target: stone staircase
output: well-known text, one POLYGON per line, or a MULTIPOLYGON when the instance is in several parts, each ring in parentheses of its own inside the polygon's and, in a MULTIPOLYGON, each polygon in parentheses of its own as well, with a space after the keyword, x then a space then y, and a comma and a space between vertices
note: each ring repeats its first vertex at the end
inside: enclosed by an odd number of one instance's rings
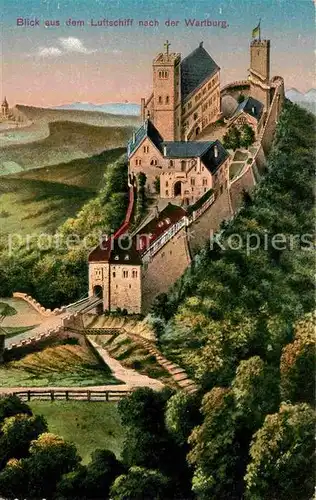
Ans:
POLYGON ((153 342, 146 339, 130 333, 131 332, 124 331, 128 336, 138 343, 142 344, 147 351, 154 356, 159 364, 169 373, 180 389, 187 391, 188 393, 192 393, 197 392, 198 388, 194 381, 190 379, 184 369, 180 367, 180 366, 164 357, 158 349, 154 346, 153 342))

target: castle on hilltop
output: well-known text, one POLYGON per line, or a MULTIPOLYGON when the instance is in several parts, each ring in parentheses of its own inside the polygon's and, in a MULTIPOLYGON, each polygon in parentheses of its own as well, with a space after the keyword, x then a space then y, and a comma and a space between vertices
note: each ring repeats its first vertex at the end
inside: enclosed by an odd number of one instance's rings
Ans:
POLYGON ((271 145, 275 128, 284 98, 284 83, 281 77, 270 78, 270 40, 262 40, 258 38, 250 43, 250 64, 248 80, 233 82, 220 89, 220 68, 201 44, 183 60, 180 53, 170 52, 170 42, 165 42, 165 52, 161 52, 153 59, 153 90, 149 98, 141 100, 141 111, 142 125, 132 136, 127 146, 130 195, 128 215, 124 223, 114 236, 103 242, 89 254, 89 296, 99 296, 103 310, 113 311, 123 309, 130 313, 143 313, 148 311, 155 296, 166 291, 180 277, 191 262, 191 251, 187 228, 192 225, 203 231, 204 243, 209 236, 210 229, 218 228, 222 220, 233 215, 238 207, 236 200, 244 190, 254 185, 258 176, 257 166, 265 162, 265 155, 271 145), (227 151, 219 139, 211 136, 218 123, 226 133, 232 126, 241 130, 245 125, 253 130, 255 142, 251 152, 242 153, 247 158, 236 183, 232 185, 230 168, 234 155, 227 151), (156 197, 156 211, 130 236, 130 245, 121 240, 128 231, 140 177, 144 178, 147 194, 156 197), (197 227, 203 214, 209 214, 213 226, 202 224, 197 227), (227 113, 225 99, 233 101, 233 108, 227 113), (159 212, 159 202, 164 208, 159 212), (209 140, 204 140, 207 133, 209 140))
POLYGON ((147 100, 143 98, 141 102, 141 115, 142 121, 149 119, 162 134, 165 140, 172 141, 187 140, 198 136, 205 127, 219 118, 220 114, 220 68, 204 48, 202 43, 190 54, 181 61, 181 54, 170 52, 170 44, 167 40, 165 44, 166 51, 158 54, 153 61, 152 69, 153 73, 153 91, 147 100))

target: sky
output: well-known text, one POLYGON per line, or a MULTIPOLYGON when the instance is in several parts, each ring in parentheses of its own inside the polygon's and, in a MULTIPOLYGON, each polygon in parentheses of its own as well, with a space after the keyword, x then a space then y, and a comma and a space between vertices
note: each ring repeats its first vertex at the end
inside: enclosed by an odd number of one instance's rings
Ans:
POLYGON ((184 58, 203 41, 206 49, 221 68, 221 83, 247 78, 249 63, 249 46, 252 30, 261 19, 261 37, 271 39, 271 74, 284 76, 286 88, 294 87, 304 92, 316 86, 314 77, 315 71, 315 9, 314 0, 110 0, 0 0, 1 23, 0 27, 1 51, 0 97, 6 95, 10 105, 22 104, 48 107, 73 102, 92 102, 98 104, 110 102, 138 102, 150 93, 152 80, 151 64, 155 55, 163 49, 166 38, 171 42, 170 51, 180 52, 184 58), (227 21, 226 29, 219 26, 191 27, 185 26, 185 19, 216 21, 227 21), (102 19, 115 20, 133 19, 133 26, 92 26, 102 19), (159 26, 152 27, 139 26, 139 21, 159 21, 159 26), (65 25, 69 18, 73 21, 85 21, 83 26, 65 25), (18 18, 37 22, 40 26, 27 26, 18 18), (179 21, 177 26, 165 26, 167 20, 179 21), (45 20, 55 25, 45 26, 45 20))

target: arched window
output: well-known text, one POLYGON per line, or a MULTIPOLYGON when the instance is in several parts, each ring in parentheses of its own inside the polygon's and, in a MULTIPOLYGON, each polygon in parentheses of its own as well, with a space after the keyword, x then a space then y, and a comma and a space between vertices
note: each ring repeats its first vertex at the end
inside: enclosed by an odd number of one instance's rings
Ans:
POLYGON ((141 164, 141 159, 140 158, 136 158, 135 162, 136 166, 140 166, 141 164))
POLYGON ((183 159, 181 162, 181 171, 185 171, 186 169, 186 163, 183 159))
POLYGON ((138 270, 134 269, 132 271, 132 278, 137 278, 137 271, 138 270))
POLYGON ((162 96, 159 96, 158 99, 158 103, 161 104, 162 104, 162 96))
POLYGON ((123 278, 128 278, 128 271, 127 270, 123 270, 123 278))
POLYGON ((194 113, 194 117, 193 115, 194 120, 197 120, 198 116, 198 113, 194 113))
POLYGON ((151 159, 150 164, 150 165, 157 166, 158 164, 158 162, 156 158, 155 157, 151 159))
POLYGON ((173 160, 169 160, 169 167, 173 167, 174 165, 174 164, 173 160))
POLYGON ((169 99, 170 101, 169 97, 170 96, 166 96, 166 104, 169 104, 169 99))

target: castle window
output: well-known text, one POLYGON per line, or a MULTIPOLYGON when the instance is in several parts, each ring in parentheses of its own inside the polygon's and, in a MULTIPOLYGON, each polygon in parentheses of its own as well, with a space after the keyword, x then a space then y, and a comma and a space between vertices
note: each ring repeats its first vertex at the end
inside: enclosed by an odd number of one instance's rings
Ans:
POLYGON ((188 109, 191 109, 192 105, 192 102, 189 102, 188 105, 188 109))
POLYGON ((173 160, 170 160, 169 163, 169 167, 173 167, 174 165, 174 164, 173 160))
POLYGON ((140 158, 136 158, 135 162, 136 166, 140 166, 141 164, 141 159, 140 158))
POLYGON ((168 186, 168 182, 167 180, 165 185, 166 185, 167 188, 168 186))
POLYGON ((156 158, 152 158, 150 164, 150 165, 157 166, 158 162, 156 158))
POLYGON ((116 276, 116 272, 114 270, 112 274, 113 278, 117 277, 116 276))
POLYGON ((124 270, 123 271, 123 278, 128 278, 128 271, 124 270))
POLYGON ((168 71, 159 71, 158 74, 159 78, 162 79, 167 79, 169 75, 168 71))
POLYGON ((193 117, 195 121, 198 117, 198 113, 194 113, 194 116, 193 117))
POLYGON ((166 96, 166 104, 169 104, 169 96, 166 96))
POLYGON ((212 85, 211 81, 208 85, 208 91, 211 87, 212 85))
POLYGON ((183 159, 181 162, 181 171, 185 171, 186 169, 186 163, 183 159))
POLYGON ((162 96, 159 96, 158 99, 158 103, 161 104, 162 104, 162 96))
POLYGON ((137 278, 137 270, 132 270, 132 276, 133 278, 137 278))
POLYGON ((119 260, 119 255, 115 255, 115 260, 119 260))
POLYGON ((125 262, 126 260, 130 260, 128 259, 130 258, 128 254, 125 254, 124 258, 125 262))
POLYGON ((170 218, 166 218, 165 220, 166 224, 170 224, 171 222, 170 218))
POLYGON ((149 146, 144 146, 143 151, 145 152, 143 153, 148 153, 149 151, 149 146))
POLYGON ((191 185, 194 186, 195 186, 195 178, 191 178, 191 185))
POLYGON ((131 288, 131 284, 129 284, 129 288, 131 288))
POLYGON ((167 189, 166 191, 166 195, 168 198, 169 194, 169 191, 167 189))
POLYGON ((207 186, 207 179, 205 178, 203 178, 203 186, 207 186))
POLYGON ((205 186, 204 190, 204 194, 207 190, 207 189, 205 186))
POLYGON ((220 194, 224 193, 223 192, 223 185, 221 185, 220 188, 220 194))

